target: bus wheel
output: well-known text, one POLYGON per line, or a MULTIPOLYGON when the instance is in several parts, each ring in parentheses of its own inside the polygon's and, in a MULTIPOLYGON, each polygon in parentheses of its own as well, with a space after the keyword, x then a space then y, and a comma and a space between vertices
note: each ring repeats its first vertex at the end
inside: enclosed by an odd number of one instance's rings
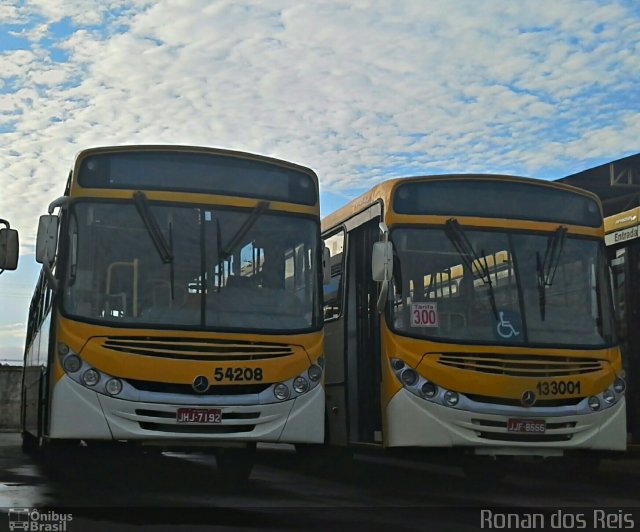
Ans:
POLYGON ((295 448, 296 454, 300 459, 303 468, 317 474, 321 474, 329 472, 333 470, 342 471, 348 470, 353 467, 353 454, 352 450, 346 447, 333 446, 324 444, 295 444, 295 448))
POLYGON ((576 479, 582 481, 594 480, 595 476, 599 470, 600 462, 600 456, 594 453, 581 453, 569 454, 557 460, 555 471, 557 475, 564 479, 576 479))
POLYGON ((216 453, 216 464, 225 486, 232 488, 245 485, 248 481, 255 461, 255 446, 246 448, 221 448, 216 453))
POLYGON ((66 459, 75 458, 77 455, 77 451, 80 447, 80 442, 77 440, 61 440, 55 439, 49 440, 45 438, 41 438, 39 442, 39 451, 46 457, 53 459, 66 459))
POLYGON ((462 467, 465 475, 471 482, 487 485, 496 485, 501 483, 508 473, 508 466, 509 460, 486 456, 469 455, 463 458, 462 467))
POLYGON ((296 443, 294 447, 296 455, 305 463, 324 459, 327 452, 327 446, 320 444, 314 444, 296 443))
POLYGON ((22 435, 22 442, 21 447, 23 452, 27 454, 33 454, 37 453, 40 449, 38 438, 27 432, 22 432, 21 437, 22 435))

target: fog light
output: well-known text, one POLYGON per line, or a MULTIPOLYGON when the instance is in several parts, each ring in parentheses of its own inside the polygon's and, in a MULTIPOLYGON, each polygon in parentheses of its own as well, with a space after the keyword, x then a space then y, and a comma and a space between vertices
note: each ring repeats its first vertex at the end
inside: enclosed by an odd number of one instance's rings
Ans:
POLYGON ((70 349, 69 348, 66 344, 62 343, 60 343, 59 342, 58 347, 59 354, 63 356, 68 354, 70 349))
POLYGON ((294 390, 298 393, 303 393, 307 392, 309 388, 309 384, 307 380, 303 377, 300 376, 293 380, 293 386, 294 390))
POLYGON ((82 374, 82 379, 83 383, 87 386, 94 386, 100 381, 100 376, 98 372, 94 369, 89 369, 82 374))
POLYGON ((110 395, 118 395, 122 391, 123 385, 120 379, 112 378, 106 382, 105 389, 110 395))
POLYGON ((626 384, 625 381, 621 378, 620 377, 616 377, 614 381, 613 387, 614 391, 618 394, 623 394, 626 388, 626 384))
POLYGON ((595 411, 595 410, 599 410, 601 406, 601 403, 598 397, 594 396, 592 396, 588 398, 588 404, 591 409, 595 411))
POLYGON ((289 388, 284 384, 283 383, 279 383, 274 386, 274 393, 275 397, 279 400, 285 400, 289 398, 290 394, 289 388))
POLYGON ((436 385, 428 381, 423 384, 421 388, 421 392, 423 396, 429 398, 433 398, 437 394, 437 390, 438 390, 436 385))
POLYGON ((610 389, 608 389, 603 392, 603 397, 604 401, 608 404, 613 404, 615 401, 615 396, 614 392, 610 389))
POLYGON ((321 377, 322 373, 322 369, 321 367, 316 365, 312 365, 307 372, 310 380, 314 382, 317 382, 321 377))
POLYGON ((399 371, 402 370, 405 365, 405 364, 402 360, 398 359, 392 359, 391 362, 392 366, 395 371, 399 371))
POLYGON ((406 368, 401 374, 401 379, 403 383, 407 386, 412 386, 416 384, 419 378, 417 372, 410 368, 406 368))
POLYGON ((72 373, 76 372, 81 368, 82 364, 81 360, 78 356, 74 355, 70 355, 64 359, 63 363, 63 367, 67 373, 72 373))
POLYGON ((444 395, 444 401, 446 405, 450 406, 454 406, 458 403, 459 399, 459 396, 457 392, 453 391, 447 390, 444 395))

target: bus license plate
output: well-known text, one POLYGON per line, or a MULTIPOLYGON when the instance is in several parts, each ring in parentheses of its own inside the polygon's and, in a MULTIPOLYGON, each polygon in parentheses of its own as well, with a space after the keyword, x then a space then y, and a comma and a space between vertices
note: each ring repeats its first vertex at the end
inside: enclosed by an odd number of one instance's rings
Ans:
POLYGON ((546 431, 546 424, 544 420, 530 419, 508 419, 507 426, 507 432, 526 433, 534 433, 541 434, 546 431))
POLYGON ((222 422, 222 415, 220 409, 196 408, 179 408, 176 413, 176 419, 177 423, 211 424, 220 423, 222 422))

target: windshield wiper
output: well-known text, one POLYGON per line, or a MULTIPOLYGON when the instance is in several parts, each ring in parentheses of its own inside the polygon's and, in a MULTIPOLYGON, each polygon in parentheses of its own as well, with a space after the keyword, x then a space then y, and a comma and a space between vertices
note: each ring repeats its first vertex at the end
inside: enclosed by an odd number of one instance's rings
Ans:
POLYGON ((496 320, 500 320, 496 302, 495 295, 486 256, 482 249, 480 254, 484 256, 484 263, 473 247, 466 234, 457 220, 452 218, 445 223, 445 234, 452 243, 456 250, 473 276, 474 267, 480 273, 480 277, 484 284, 488 286, 488 291, 492 310, 496 320))
POLYGON ((559 263, 564 244, 567 228, 563 226, 559 226, 553 234, 548 237, 544 258, 542 260, 539 252, 536 252, 537 283, 539 296, 539 304, 541 320, 544 321, 546 312, 546 287, 552 286, 559 263))
POLYGON ((166 240, 155 217, 150 209, 147 197, 143 191, 138 191, 133 194, 134 202, 137 210, 157 251, 160 258, 164 264, 170 264, 170 274, 171 298, 174 299, 174 265, 173 263, 174 257, 172 249, 172 225, 169 223, 169 229, 170 241, 166 240))
POLYGON ((265 201, 260 201, 248 216, 240 227, 227 243, 221 251, 218 259, 223 260, 229 257, 241 239, 244 237, 264 211, 269 207, 269 202, 265 201))

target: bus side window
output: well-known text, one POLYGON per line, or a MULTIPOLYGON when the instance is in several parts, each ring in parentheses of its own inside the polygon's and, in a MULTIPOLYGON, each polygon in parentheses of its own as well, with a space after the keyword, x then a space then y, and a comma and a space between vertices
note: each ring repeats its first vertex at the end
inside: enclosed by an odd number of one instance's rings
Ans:
POLYGON ((342 278, 344 258, 344 231, 342 230, 324 239, 324 246, 328 248, 330 252, 331 281, 324 286, 324 319, 327 320, 338 318, 341 314, 342 300, 342 278))

